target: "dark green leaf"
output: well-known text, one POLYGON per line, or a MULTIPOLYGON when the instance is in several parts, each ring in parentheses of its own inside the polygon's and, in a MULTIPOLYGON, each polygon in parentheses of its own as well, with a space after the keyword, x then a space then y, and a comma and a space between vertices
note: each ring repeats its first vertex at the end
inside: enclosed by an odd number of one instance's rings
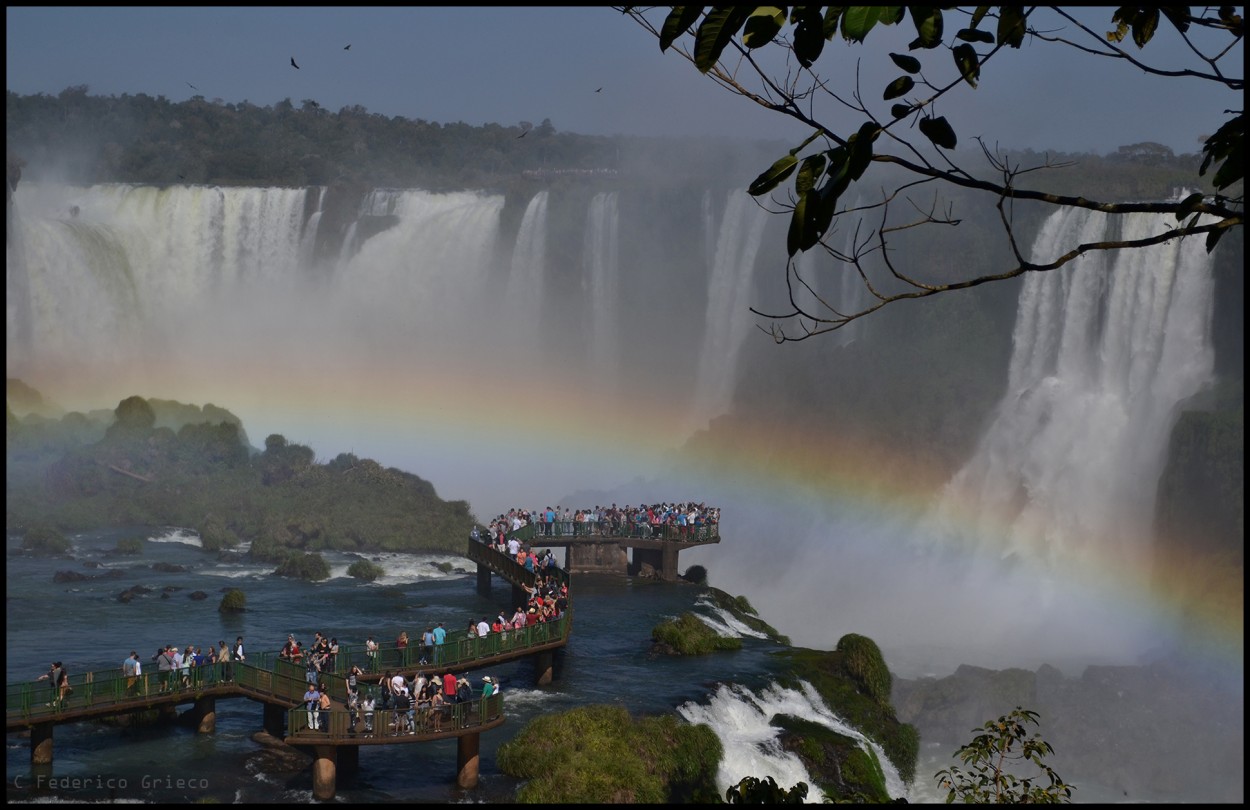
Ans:
POLYGON ((1186 7, 1174 7, 1169 6, 1160 8, 1162 12, 1177 30, 1183 34, 1187 32, 1190 24, 1189 15, 1189 9, 1186 7))
POLYGON ((902 104, 896 104, 891 106, 891 114, 893 118, 898 119, 908 115, 913 109, 912 105, 902 104))
POLYGON ((806 223, 806 209, 811 192, 800 195, 793 212, 787 234, 787 247, 788 255, 792 257, 800 250, 805 237, 804 231, 806 223))
POLYGON ((1194 212, 1196 206, 1202 202, 1204 195, 1200 193, 1194 193, 1186 197, 1180 204, 1175 215, 1178 222, 1184 219, 1185 217, 1194 212))
POLYGON ((797 158, 793 155, 786 155, 778 160, 767 170, 759 175, 748 187, 748 193, 754 196, 759 196, 772 190, 792 173, 798 164, 797 158))
POLYGON ((914 80, 909 76, 904 75, 899 77, 888 85, 883 94, 883 100, 888 100, 902 96, 911 90, 914 86, 914 80))
POLYGON ((663 53, 678 38, 687 32, 698 19, 702 11, 702 6, 697 7, 674 7, 667 17, 663 25, 659 39, 660 48, 663 53))
POLYGON ((970 28, 976 28, 980 23, 990 9, 990 6, 980 6, 975 9, 971 19, 970 28))
POLYGON ((823 32, 823 21, 818 7, 796 8, 794 16, 798 18, 793 40, 793 52, 803 67, 810 67, 819 57, 826 41, 823 32))
POLYGON ((1019 48, 1022 44, 1026 28, 1026 19, 1021 6, 1003 6, 1000 7, 996 41, 999 45, 1006 44, 1014 48, 1019 48))
POLYGON ((962 76, 974 89, 977 85, 979 77, 979 61, 978 56, 973 46, 967 43, 963 43, 952 49, 953 57, 962 76))
POLYGON ((824 35, 827 40, 832 38, 836 34, 838 25, 845 7, 828 7, 825 11, 823 20, 822 29, 824 35))
POLYGON ((919 128, 924 135, 937 146, 951 150, 957 146, 957 136, 944 117, 932 118, 926 117, 919 120, 919 128))
POLYGON ((1146 8, 1138 11, 1132 24, 1132 31, 1135 44, 1140 48, 1144 47, 1150 40, 1157 29, 1159 14, 1157 8, 1146 8))
POLYGON ((814 188, 825 168, 827 160, 824 154, 817 154, 804 158, 795 182, 796 193, 803 194, 814 188))
POLYGON ((1226 229, 1219 229, 1208 232, 1206 240, 1206 250, 1208 254, 1211 253, 1222 236, 1226 231, 1226 229))
POLYGON ((872 144, 880 134, 881 128, 875 123, 870 121, 863 124, 857 132, 848 139, 849 156, 846 167, 846 173, 850 181, 859 180, 870 163, 873 155, 872 144))
POLYGON ((912 16, 917 33, 917 38, 912 45, 918 47, 929 49, 938 47, 942 44, 943 32, 943 20, 941 10, 935 7, 917 6, 909 6, 908 9, 912 16))
POLYGON ((1243 155, 1240 150, 1227 157, 1212 179, 1213 184, 1217 189, 1222 190, 1244 178, 1244 166, 1243 155))
POLYGON ((742 40, 745 46, 752 49, 760 47, 772 41, 786 21, 786 13, 784 9, 777 7, 757 7, 750 14, 745 24, 742 40))
POLYGON ((955 33, 956 38, 966 42, 976 42, 994 44, 994 35, 987 31, 982 31, 972 28, 965 28, 955 33))
POLYGON ((745 22, 749 8, 735 7, 716 8, 706 14, 696 33, 696 40, 694 54, 696 66, 702 73, 706 73, 714 67, 725 48, 745 22))
POLYGON ((879 22, 881 9, 873 6, 857 6, 855 7, 847 7, 842 17, 842 34, 844 39, 853 42, 863 42, 868 33, 879 22))
POLYGON ((889 56, 898 67, 911 74, 919 72, 921 68, 921 64, 919 60, 912 56, 890 53, 889 56))

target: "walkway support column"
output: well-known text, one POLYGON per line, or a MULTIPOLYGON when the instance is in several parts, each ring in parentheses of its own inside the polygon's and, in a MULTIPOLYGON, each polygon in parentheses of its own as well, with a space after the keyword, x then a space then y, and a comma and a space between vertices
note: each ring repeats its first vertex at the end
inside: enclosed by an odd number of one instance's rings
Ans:
POLYGON ((662 563, 660 571, 661 580, 668 582, 675 582, 678 578, 678 555, 679 549, 677 543, 666 543, 662 549, 662 563))
POLYGON ((458 738, 457 757, 457 784, 460 788, 469 789, 477 786, 479 777, 480 759, 479 755, 480 739, 480 733, 464 734, 458 738))
POLYGON ((313 798, 319 800, 329 800, 335 797, 336 787, 337 753, 335 746, 319 745, 314 748, 313 777, 313 798))
POLYGON ((552 672, 553 662, 553 654, 549 649, 535 654, 533 658, 535 666, 535 681, 537 685, 547 685, 551 683, 553 676, 552 672))
POLYGON ((477 565, 477 593, 488 596, 490 594, 491 578, 491 571, 489 567, 480 561, 477 565))
POLYGON ((32 765, 50 765, 53 760, 53 735, 54 723, 43 723, 32 726, 30 739, 31 761, 32 765))

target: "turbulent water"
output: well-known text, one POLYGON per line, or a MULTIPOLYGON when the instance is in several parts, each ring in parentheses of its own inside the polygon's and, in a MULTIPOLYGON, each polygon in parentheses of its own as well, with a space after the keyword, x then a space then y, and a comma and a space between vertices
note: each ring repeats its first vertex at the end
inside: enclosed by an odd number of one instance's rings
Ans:
MULTIPOLYGON (((800 645, 829 650, 848 631, 877 639, 892 670, 906 677, 950 674, 961 662, 990 667, 1057 665, 1073 676, 1089 663, 1129 664, 1180 649, 1171 612, 1140 585, 1150 566, 1154 490, 1176 409, 1211 380, 1211 264, 1193 240, 1134 253, 1111 264, 1091 256, 1062 271, 1030 275, 1021 292, 1006 392, 974 455, 941 494, 900 492, 891 503, 863 495, 850 474, 842 488, 817 493, 753 475, 757 461, 730 445, 714 476, 673 473, 668 462, 690 433, 733 409, 735 393, 756 374, 743 343, 759 336, 748 310, 775 283, 777 225, 741 192, 648 193, 597 189, 571 200, 546 190, 520 201, 485 193, 379 189, 360 198, 354 216, 336 219, 326 190, 113 186, 83 188, 22 184, 17 191, 6 253, 6 370, 69 408, 106 408, 134 393, 230 408, 254 439, 278 431, 327 458, 348 451, 428 477, 443 498, 466 499, 483 518, 513 506, 571 505, 577 491, 624 503, 692 498, 723 507, 722 545, 683 553, 681 565, 704 564, 718 588, 748 596, 764 618, 800 645)), ((711 722, 727 745, 720 777, 767 771, 792 782, 798 766, 769 743, 761 718, 786 705, 839 727, 810 694, 777 690, 768 676, 766 641, 748 638, 744 653, 689 663, 646 658, 646 638, 655 619, 690 607, 692 589, 597 580, 587 585, 561 679, 549 690, 529 690, 511 673, 521 723, 534 712, 605 700, 711 722)), ((193 548, 156 537, 148 551, 195 563, 192 574, 158 583, 200 588, 233 577, 252 583, 246 633, 257 639, 335 627, 342 638, 444 612, 483 610, 465 576, 430 576, 426 559, 390 559, 391 579, 365 589, 340 577, 319 586, 257 579, 261 570, 207 561, 193 548), (300 614, 314 595, 318 616, 300 614)), ((131 647, 216 640, 233 629, 175 594, 148 613, 113 604, 102 586, 55 592, 73 617, 49 632, 42 623, 50 564, 18 559, 9 590, 9 679, 30 677, 45 670, 49 637, 70 665, 117 664, 131 647)), ((246 773, 257 709, 234 700, 211 741, 164 731, 115 749, 133 774, 175 749, 221 751, 222 798, 299 799, 304 787, 246 773)), ((514 786, 493 772, 493 747, 484 751, 483 792, 462 796, 448 788, 452 748, 416 768, 392 753, 362 758, 362 784, 340 795, 370 798, 502 800, 514 786)), ((1131 238, 1150 218, 1132 216, 1111 227, 1099 213, 1067 212, 1048 218, 1033 245, 1039 261, 1063 238, 1097 241, 1115 226, 1131 238)), ((87 728, 58 732, 58 768, 96 769, 114 731, 87 728)), ((846 272, 816 283, 815 293, 854 307, 863 291, 846 272)), ((97 558, 108 535, 77 538, 79 557, 97 558)), ((847 329, 828 345, 872 339, 865 331, 847 329)), ((22 766, 25 749, 10 740, 9 773, 22 766)), ((912 800, 926 798, 926 785, 906 787, 912 800)))

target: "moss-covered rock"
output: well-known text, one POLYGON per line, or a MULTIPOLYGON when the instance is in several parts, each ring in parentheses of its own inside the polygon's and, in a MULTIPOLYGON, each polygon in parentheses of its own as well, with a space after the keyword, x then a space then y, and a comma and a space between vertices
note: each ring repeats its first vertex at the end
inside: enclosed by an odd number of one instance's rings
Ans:
POLYGON ((783 729, 778 738, 782 748, 799 756, 816 785, 829 797, 838 801, 851 801, 859 803, 882 803, 892 801, 886 789, 884 772, 875 752, 865 747, 858 741, 812 721, 788 715, 774 717, 772 723, 783 729))
POLYGON ((238 537, 221 518, 213 514, 208 514, 198 528, 198 532, 200 537, 203 550, 211 552, 219 552, 223 550, 232 549, 238 546, 240 541, 238 537))
POLYGON ((369 582, 375 581, 385 574, 385 570, 380 566, 368 560, 359 560, 352 563, 347 570, 349 576, 369 582))
POLYGON ((623 707, 596 705, 576 708, 563 713, 543 715, 530 722, 516 737, 500 746, 496 760, 505 774, 530 780, 517 791, 516 800, 523 803, 561 804, 568 803, 716 803, 720 799, 714 779, 723 750, 715 733, 706 725, 690 725, 671 714, 634 720, 623 707), (553 747, 550 740, 561 741, 553 747))
POLYGON ((113 551, 114 554, 121 555, 138 555, 142 553, 142 539, 134 537, 123 538, 118 541, 113 551))
POLYGON ((848 723, 879 744, 904 781, 909 781, 914 777, 919 749, 919 736, 914 728, 899 721, 889 701, 884 703, 869 693, 858 678, 847 671, 844 652, 838 651, 821 651, 802 648, 791 648, 775 653, 788 662, 788 673, 780 678, 782 685, 798 689, 802 680, 810 683, 829 707, 848 723))
POLYGON ((892 679, 879 648, 872 640, 864 636, 854 633, 845 635, 839 640, 836 650, 842 654, 842 661, 845 671, 861 685, 866 693, 884 706, 888 706, 890 701, 892 679))
POLYGON ((274 575, 314 581, 328 579, 330 575, 329 566, 321 555, 313 553, 289 555, 274 572, 274 575))
POLYGON ((246 597, 242 590, 232 588, 224 594, 219 607, 219 612, 224 613, 237 613, 246 611, 246 597))
POLYGON ((781 634, 770 625, 759 618, 756 611, 745 596, 733 596, 724 591, 709 586, 707 595, 717 607, 730 613, 737 619, 755 631, 764 633, 768 638, 782 645, 789 646, 791 642, 787 636, 781 634))
POLYGON ((665 621, 653 628, 652 635, 655 651, 676 655, 705 655, 715 651, 741 649, 741 639, 736 637, 726 637, 719 634, 696 616, 687 612, 672 620, 665 621))

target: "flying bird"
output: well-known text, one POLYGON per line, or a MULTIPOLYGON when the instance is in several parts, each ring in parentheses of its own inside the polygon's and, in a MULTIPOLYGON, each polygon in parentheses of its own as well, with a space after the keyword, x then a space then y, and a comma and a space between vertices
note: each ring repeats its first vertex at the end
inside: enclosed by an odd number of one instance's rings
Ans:
POLYGON ((598 93, 601 92, 603 88, 601 87, 595 90, 597 91, 594 92, 598 93))
POLYGON ((526 128, 521 134, 517 136, 518 139, 522 138, 526 136, 530 130, 526 128))
POLYGON ((290 65, 296 69, 300 69, 300 67, 295 61, 293 57, 290 60, 290 65))
POLYGON ((343 50, 350 50, 351 46, 350 42, 348 45, 344 46, 343 50))
POLYGON ((199 88, 189 82, 186 82, 191 89, 199 91, 199 88))

